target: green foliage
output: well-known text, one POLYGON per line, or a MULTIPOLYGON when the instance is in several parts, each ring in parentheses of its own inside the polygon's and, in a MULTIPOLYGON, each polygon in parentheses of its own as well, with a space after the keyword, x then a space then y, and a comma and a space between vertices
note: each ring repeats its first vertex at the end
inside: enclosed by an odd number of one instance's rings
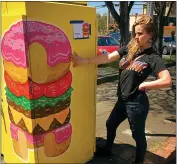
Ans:
POLYGON ((102 15, 101 16, 98 12, 97 15, 98 27, 98 31, 99 35, 104 35, 105 33, 106 28, 107 24, 107 17, 106 13, 102 15))
POLYGON ((98 12, 97 14, 98 29, 98 34, 101 35, 106 35, 111 32, 115 32, 118 31, 119 28, 117 24, 115 23, 113 18, 112 17, 111 15, 110 17, 110 22, 113 22, 109 24, 108 29, 107 31, 107 15, 106 13, 102 15, 101 16, 98 12))
POLYGON ((162 56, 163 59, 165 64, 174 63, 176 63, 176 53, 172 55, 170 59, 170 55, 166 55, 162 56))

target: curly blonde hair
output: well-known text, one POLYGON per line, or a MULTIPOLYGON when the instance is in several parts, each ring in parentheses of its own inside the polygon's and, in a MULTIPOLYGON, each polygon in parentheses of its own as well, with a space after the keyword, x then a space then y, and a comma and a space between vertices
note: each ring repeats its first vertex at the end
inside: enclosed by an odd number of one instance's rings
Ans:
POLYGON ((132 27, 132 38, 129 43, 127 47, 128 47, 128 55, 127 60, 132 61, 134 57, 134 55, 140 51, 140 49, 135 38, 136 34, 135 33, 135 26, 139 25, 143 26, 143 27, 146 31, 147 33, 151 33, 152 35, 152 44, 156 42, 157 34, 155 26, 154 26, 152 17, 147 15, 141 15, 135 22, 132 27))

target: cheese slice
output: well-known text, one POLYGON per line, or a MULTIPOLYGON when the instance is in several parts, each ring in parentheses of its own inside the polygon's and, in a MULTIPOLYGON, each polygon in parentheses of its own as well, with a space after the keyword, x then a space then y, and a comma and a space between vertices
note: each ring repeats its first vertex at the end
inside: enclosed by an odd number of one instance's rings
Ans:
POLYGON ((20 113, 14 109, 10 106, 9 107, 9 108, 11 111, 12 116, 15 123, 16 124, 18 124, 21 119, 23 119, 25 123, 26 127, 27 128, 29 133, 32 133, 37 124, 39 124, 46 132, 49 129, 51 124, 54 119, 58 119, 56 120, 61 124, 63 124, 65 121, 69 113, 69 107, 61 111, 61 112, 49 115, 46 117, 41 118, 31 119, 27 117, 22 113, 20 113))

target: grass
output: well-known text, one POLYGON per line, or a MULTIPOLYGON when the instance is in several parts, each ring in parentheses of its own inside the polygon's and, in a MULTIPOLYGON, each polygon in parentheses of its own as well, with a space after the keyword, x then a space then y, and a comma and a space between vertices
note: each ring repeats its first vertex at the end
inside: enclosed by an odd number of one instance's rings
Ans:
POLYGON ((171 55, 171 61, 170 59, 170 55, 166 55, 162 57, 163 59, 165 64, 174 63, 176 63, 176 54, 172 54, 174 55, 171 55))

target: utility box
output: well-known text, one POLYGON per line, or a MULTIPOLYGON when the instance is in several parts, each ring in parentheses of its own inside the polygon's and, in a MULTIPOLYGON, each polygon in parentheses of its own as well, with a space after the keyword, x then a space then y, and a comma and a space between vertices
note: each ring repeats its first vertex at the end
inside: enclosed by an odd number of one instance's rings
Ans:
POLYGON ((88 64, 74 68, 71 62, 70 55, 73 51, 77 52, 81 57, 91 57, 96 55, 97 37, 96 16, 96 12, 95 8, 89 7, 84 3, 65 3, 43 2, 2 2, 2 21, 1 44, 1 80, 1 93, 2 151, 5 163, 85 163, 93 157, 95 148, 96 110, 96 65, 88 64))

